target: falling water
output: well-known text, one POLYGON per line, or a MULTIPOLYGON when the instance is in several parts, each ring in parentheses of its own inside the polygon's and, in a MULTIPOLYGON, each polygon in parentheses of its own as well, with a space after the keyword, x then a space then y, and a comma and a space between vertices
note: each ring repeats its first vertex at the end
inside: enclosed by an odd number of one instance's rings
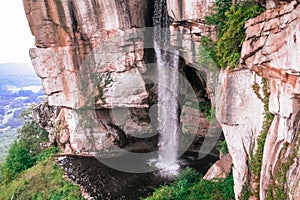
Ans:
POLYGON ((178 118, 178 104, 177 100, 178 92, 178 74, 179 56, 179 52, 169 47, 169 24, 166 4, 166 0, 155 0, 155 7, 154 16, 153 18, 155 30, 154 37, 154 47, 157 60, 158 82, 158 117, 159 125, 158 127, 160 135, 159 144, 159 155, 157 167, 162 168, 167 168, 176 171, 180 167, 177 163, 178 145, 178 133, 179 129, 178 118))

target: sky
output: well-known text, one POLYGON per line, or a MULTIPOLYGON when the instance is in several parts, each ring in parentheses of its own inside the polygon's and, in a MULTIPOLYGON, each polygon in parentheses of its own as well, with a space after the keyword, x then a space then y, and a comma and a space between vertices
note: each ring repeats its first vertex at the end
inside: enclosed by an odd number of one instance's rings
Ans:
POLYGON ((34 38, 31 34, 23 6, 22 0, 0 0, 0 25, 1 29, 0 34, 0 63, 26 63, 30 64, 31 62, 29 56, 29 49, 34 47, 34 38))

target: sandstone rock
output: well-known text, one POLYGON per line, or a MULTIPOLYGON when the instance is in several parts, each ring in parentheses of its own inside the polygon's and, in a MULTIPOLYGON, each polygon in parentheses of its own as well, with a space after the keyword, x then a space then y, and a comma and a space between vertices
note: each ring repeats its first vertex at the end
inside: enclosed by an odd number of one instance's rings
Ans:
POLYGON ((72 153, 89 154, 94 155, 98 152, 111 148, 117 134, 113 127, 107 125, 104 121, 98 120, 94 110, 74 110, 66 108, 63 108, 60 113, 56 120, 57 128, 59 130, 56 135, 56 140, 58 144, 64 153, 72 153))
POLYGON ((34 108, 32 112, 33 117, 36 122, 48 132, 48 136, 50 144, 53 144, 55 141, 55 134, 57 130, 56 129, 55 120, 59 114, 61 109, 60 107, 52 106, 50 106, 47 99, 46 100, 34 108))
POLYGON ((212 6, 215 1, 213 0, 204 0, 206 1, 198 0, 167 0, 168 10, 169 15, 177 21, 180 21, 190 19, 203 19, 205 15, 209 12, 209 8, 212 6))
POLYGON ((182 109, 180 118, 180 122, 182 126, 182 132, 185 134, 195 134, 201 137, 205 137, 208 131, 210 123, 194 104, 191 102, 187 102, 183 107, 182 109))
POLYGON ((231 154, 228 154, 222 157, 222 158, 212 165, 210 169, 208 171, 203 178, 203 179, 208 180, 220 179, 224 179, 228 176, 231 171, 232 163, 232 159, 230 155, 231 154))
POLYGON ((71 0, 73 1, 47 1, 23 0, 24 6, 31 30, 36 39, 36 45, 39 47, 63 47, 72 45, 76 45, 75 38, 79 44, 90 45, 91 41, 96 40, 100 37, 103 38, 110 34, 104 30, 123 29, 134 27, 144 27, 147 13, 147 5, 145 1, 141 0, 118 1, 118 2, 103 0, 98 0, 96 1, 90 0, 82 2, 71 0))
MULTIPOLYGON (((262 102, 257 97, 252 87, 256 80, 259 85, 261 79, 252 72, 247 69, 241 69, 243 70, 229 71, 230 70, 221 71, 219 75, 218 84, 216 88, 216 118, 221 124, 228 147, 229 152, 232 158, 233 164, 232 170, 235 184, 234 188, 236 199, 239 199, 239 195, 242 190, 242 187, 247 177, 248 168, 248 164, 251 146, 259 135, 262 127, 264 107, 262 102)), ((254 147, 254 152, 256 148, 254 147)))
MULTIPOLYGON (((300 107, 300 69, 298 61, 300 59, 299 54, 299 29, 300 19, 298 2, 293 1, 284 5, 269 9, 256 18, 249 20, 246 24, 246 40, 243 45, 241 63, 262 77, 267 79, 269 83, 269 90, 270 94, 269 101, 269 109, 274 115, 274 119, 268 132, 264 146, 262 166, 260 177, 259 187, 260 199, 266 199, 267 195, 267 191, 270 186, 275 184, 284 185, 284 187, 289 199, 298 199, 300 191, 298 184, 300 177, 297 169, 299 165, 297 157, 299 156, 299 149, 297 149, 300 125, 299 123, 300 107), (287 177, 287 183, 278 182, 277 178, 279 173, 284 173, 287 177), (282 166, 290 159, 296 158, 290 161, 294 164, 287 166, 288 172, 283 172, 282 166)), ((235 179, 235 187, 239 187, 243 183, 235 179)), ((270 2, 269 0, 269 7, 273 7, 270 2)))

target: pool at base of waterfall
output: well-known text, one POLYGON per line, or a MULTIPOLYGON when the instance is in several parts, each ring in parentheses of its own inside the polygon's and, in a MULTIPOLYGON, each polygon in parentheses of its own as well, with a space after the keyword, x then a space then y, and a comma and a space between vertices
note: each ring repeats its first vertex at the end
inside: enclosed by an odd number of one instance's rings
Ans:
MULTIPOLYGON (((66 175, 71 181, 81 186, 85 193, 93 199, 98 200, 110 199, 115 200, 126 200, 139 199, 151 195, 154 190, 160 186, 172 182, 176 176, 179 170, 189 166, 204 174, 208 169, 211 163, 215 162, 218 158, 214 155, 208 155, 204 158, 198 159, 198 153, 194 152, 186 152, 176 163, 162 169, 158 169, 151 172, 141 173, 130 173, 117 170, 107 166, 98 159, 94 157, 80 156, 69 156, 59 157, 58 160, 59 165, 63 168, 66 175)), ((149 160, 149 164, 157 165, 158 162, 154 160, 149 160)), ((158 166, 158 168, 162 168, 162 166, 158 166)), ((122 156, 119 156, 121 160, 122 156)))

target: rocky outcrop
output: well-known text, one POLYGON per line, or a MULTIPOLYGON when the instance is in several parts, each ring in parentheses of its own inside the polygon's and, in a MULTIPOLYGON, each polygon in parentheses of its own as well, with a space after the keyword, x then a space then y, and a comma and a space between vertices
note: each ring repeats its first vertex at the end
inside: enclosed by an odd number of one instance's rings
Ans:
MULTIPOLYGON (((131 140, 135 141, 157 133, 157 125, 152 118, 153 107, 157 100, 156 94, 157 86, 153 68, 154 59, 152 38, 153 28, 145 28, 153 25, 152 16, 153 18, 154 1, 134 0, 117 1, 101 0, 75 1, 23 0, 24 6, 31 31, 35 37, 36 47, 30 50, 30 54, 35 71, 41 79, 45 93, 48 97, 49 105, 62 108, 54 121, 52 120, 54 139, 65 153, 79 153, 92 154, 111 148, 126 146, 131 140)), ((197 64, 197 50, 199 45, 197 41, 202 33, 209 34, 210 29, 200 20, 210 2, 194 1, 178 1, 176 5, 172 2, 168 2, 168 10, 180 17, 173 16, 173 25, 171 29, 171 45, 180 51, 182 75, 190 78, 195 76, 193 85, 200 100, 205 97, 204 71, 200 73, 197 64), (195 7, 199 8, 195 13, 190 13, 190 8, 195 7), (176 45, 183 39, 182 45, 176 45)), ((201 136, 205 135, 207 127, 205 120, 202 116, 201 136)))
POLYGON ((300 85, 299 46, 300 7, 296 1, 290 3, 276 8, 270 9, 258 17, 250 21, 246 24, 247 30, 247 37, 243 46, 242 57, 242 61, 250 69, 269 81, 270 96, 269 107, 270 112, 275 116, 265 141, 263 155, 260 183, 260 199, 265 199, 267 196, 275 199, 276 195, 272 188, 282 187, 283 191, 287 193, 289 199, 297 199, 300 193, 299 186, 293 183, 298 182, 300 177, 296 175, 291 177, 292 172, 296 174, 295 167, 298 162, 299 149, 298 147, 300 124, 300 85), (286 183, 292 183, 292 184, 281 183, 280 176, 286 177, 286 183), (260 34, 255 36, 252 34, 257 30, 260 34))
POLYGON ((224 179, 228 176, 231 171, 232 167, 232 159, 230 155, 231 154, 227 154, 221 158, 216 162, 215 162, 205 175, 203 178, 204 179, 213 181, 217 181, 219 179, 224 179))
POLYGON ((216 89, 216 118, 221 124, 228 147, 229 152, 232 158, 233 166, 233 175, 235 183, 234 191, 238 200, 238 194, 242 191, 242 187, 245 179, 247 179, 250 150, 253 141, 255 141, 259 135, 262 128, 264 107, 263 103, 257 97, 252 87, 255 82, 260 83, 260 78, 253 72, 251 72, 247 69, 242 69, 234 71, 227 70, 220 72, 216 89))
POLYGON ((145 82, 141 74, 146 68, 143 60, 144 54, 143 48, 144 34, 140 28, 148 25, 151 20, 151 6, 145 1, 136 0, 124 1, 108 1, 104 0, 94 1, 28 1, 24 1, 24 6, 31 30, 36 40, 36 48, 30 50, 30 54, 35 71, 41 79, 45 93, 48 97, 49 105, 63 107, 55 120, 51 120, 55 124, 56 140, 65 153, 90 153, 109 148, 115 143, 122 147, 127 143, 123 130, 115 127, 118 116, 110 109, 120 107, 128 109, 134 108, 135 112, 129 111, 129 120, 123 124, 126 130, 133 126, 138 130, 146 128, 149 132, 149 124, 143 124, 144 112, 148 105, 148 95, 145 82), (137 113, 141 117, 135 120, 133 115, 137 113))
POLYGON ((195 19, 204 19, 204 17, 210 10, 209 8, 212 6, 215 1, 213 0, 204 0, 206 1, 200 0, 167 0, 168 9, 168 13, 174 20, 179 21, 195 19))
POLYGON ((298 199, 300 190, 299 185, 299 148, 300 112, 300 88, 299 45, 300 6, 294 1, 277 7, 268 9, 262 14, 246 23, 246 38, 242 48, 241 63, 241 68, 234 71, 221 71, 219 78, 219 85, 217 89, 217 117, 222 126, 224 133, 233 162, 233 170, 236 198, 240 199, 241 189, 253 191, 251 199, 275 199, 277 194, 286 195, 285 199, 298 199), (253 154, 257 153, 257 149, 262 147, 262 154, 261 167, 258 178, 251 170, 253 163, 253 154), (263 117, 266 106, 274 116, 272 123, 268 130, 263 130, 262 124, 266 121, 263 117), (268 81, 268 89, 262 92, 261 78, 268 81), (267 131, 265 140, 260 140, 259 146, 257 138, 262 135, 262 131, 267 131), (265 106, 263 103, 267 98, 269 94, 269 100, 265 106), (250 180, 250 186, 246 183, 250 180))
POLYGON ((52 144, 55 143, 56 137, 56 126, 55 121, 59 114, 61 110, 61 108, 56 106, 50 106, 48 100, 46 100, 40 104, 33 109, 32 111, 32 115, 35 121, 43 128, 48 132, 49 144, 46 145, 48 146, 52 144))

